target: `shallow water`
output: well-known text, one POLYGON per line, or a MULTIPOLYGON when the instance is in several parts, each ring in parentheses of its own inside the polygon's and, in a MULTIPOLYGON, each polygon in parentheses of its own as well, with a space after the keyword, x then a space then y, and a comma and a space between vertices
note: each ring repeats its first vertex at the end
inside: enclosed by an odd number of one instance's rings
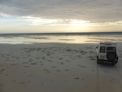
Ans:
POLYGON ((12 36, 13 35, 9 36, 11 35, 7 36, 0 36, 0 44, 28 44, 43 43, 71 43, 75 44, 86 43, 97 43, 102 41, 102 42, 106 41, 121 42, 122 42, 122 36, 120 35, 18 35, 20 36, 16 35, 12 36))

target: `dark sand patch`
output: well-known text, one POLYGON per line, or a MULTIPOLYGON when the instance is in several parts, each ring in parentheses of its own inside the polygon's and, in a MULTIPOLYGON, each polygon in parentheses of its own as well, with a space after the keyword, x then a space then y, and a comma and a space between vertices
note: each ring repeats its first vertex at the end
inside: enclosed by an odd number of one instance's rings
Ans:
POLYGON ((56 72, 61 72, 61 70, 60 69, 56 69, 56 72))
POLYGON ((62 56, 61 58, 60 56, 59 60, 63 60, 62 56))
POLYGON ((22 85, 26 83, 23 81, 17 83, 20 84, 22 85))
POLYGON ((71 71, 69 69, 65 69, 66 72, 71 71))
POLYGON ((42 58, 44 61, 46 59, 44 55, 42 58))
POLYGON ((49 73, 50 73, 49 69, 43 69, 44 72, 49 73))
POLYGON ((73 50, 71 49, 66 49, 67 52, 71 52, 73 50))
POLYGON ((42 67, 43 65, 45 64, 41 61, 39 62, 42 67))
POLYGON ((95 60, 97 59, 93 56, 92 56, 87 57, 91 60, 95 60))
POLYGON ((0 73, 2 73, 6 71, 5 67, 4 69, 3 67, 1 70, 0 68, 0 73))
POLYGON ((48 60, 48 62, 54 62, 52 60, 48 60))
POLYGON ((58 68, 56 66, 52 66, 52 68, 58 68))
POLYGON ((14 66, 18 65, 16 63, 11 63, 10 65, 14 66))
POLYGON ((31 82, 29 81, 31 80, 22 81, 16 80, 12 80, 12 82, 13 82, 20 85, 24 85, 31 82))
POLYGON ((34 60, 31 58, 27 61, 32 62, 34 60))
POLYGON ((83 56, 81 55, 77 55, 78 58, 81 58, 83 56))
POLYGON ((26 68, 27 68, 31 67, 28 65, 23 66, 26 68))
POLYGON ((5 74, 5 76, 8 76, 8 74, 5 74))
POLYGON ((23 64, 28 64, 28 62, 23 62, 23 64))
POLYGON ((86 68, 86 66, 84 65, 78 65, 78 67, 82 68, 86 68))
POLYGON ((1 82, 0 84, 0 92, 4 92, 3 89, 4 86, 1 82))
POLYGON ((82 50, 79 52, 83 55, 87 54, 87 52, 82 50))
POLYGON ((61 65, 64 65, 64 62, 60 62, 61 65))
POLYGON ((41 59, 39 58, 41 57, 36 57, 37 60, 41 59))
POLYGON ((72 61, 68 60, 66 60, 67 63, 68 61, 68 63, 72 61))
POLYGON ((73 77, 73 79, 77 80, 81 79, 78 77, 73 77))
POLYGON ((52 54, 48 53, 47 52, 47 56, 50 56, 52 54))
POLYGON ((33 65, 36 65, 38 63, 35 62, 33 62, 29 64, 33 65))

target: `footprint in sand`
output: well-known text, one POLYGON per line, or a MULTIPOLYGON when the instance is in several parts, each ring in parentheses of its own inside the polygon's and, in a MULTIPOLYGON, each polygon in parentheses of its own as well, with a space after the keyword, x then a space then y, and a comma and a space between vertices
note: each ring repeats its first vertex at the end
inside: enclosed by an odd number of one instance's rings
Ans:
POLYGON ((60 59, 59 57, 59 60, 63 60, 62 56, 60 59))
POLYGON ((8 74, 5 74, 5 76, 8 76, 8 74))
POLYGON ((5 92, 3 90, 4 84, 1 84, 0 82, 0 92, 5 92))
POLYGON ((69 49, 66 49, 66 51, 71 52, 73 50, 69 49))
POLYGON ((28 64, 28 62, 23 62, 23 64, 28 64))
POLYGON ((41 59, 39 58, 41 57, 36 57, 37 60, 41 59))
POLYGON ((13 66, 14 66, 18 64, 13 63, 9 64, 13 66))
POLYGON ((84 55, 88 52, 86 52, 82 50, 79 52, 83 55, 84 55))
POLYGON ((82 65, 78 65, 78 67, 82 68, 86 68, 86 66, 82 65))
POLYGON ((56 72, 61 72, 61 70, 59 69, 57 69, 56 72))
POLYGON ((50 73, 51 72, 47 69, 43 69, 44 72, 50 73))
POLYGON ((89 53, 96 53, 93 51, 89 51, 89 53))
POLYGON ((15 83, 23 85, 23 84, 30 83, 30 80, 24 81, 22 81, 12 80, 12 82, 16 82, 15 83))
POLYGON ((47 56, 50 56, 50 53, 47 53, 47 56))
POLYGON ((38 48, 35 50, 39 51, 43 49, 42 48, 38 48))
POLYGON ((69 69, 65 69, 66 72, 71 71, 69 69))
POLYGON ((91 48, 93 47, 90 46, 86 47, 86 49, 93 49, 91 48))
POLYGON ((19 82, 15 81, 16 83, 22 85, 26 84, 26 82, 24 81, 17 81, 19 82))
POLYGON ((77 55, 78 59, 79 58, 83 57, 81 55, 77 55))
POLYGON ((79 77, 74 77, 73 79, 77 80, 81 79, 79 77))
POLYGON ((43 63, 41 60, 40 63, 43 63))
POLYGON ((66 60, 66 62, 72 62, 70 60, 66 60))
POLYGON ((54 62, 52 60, 48 60, 48 62, 54 62))
POLYGON ((23 67, 28 68, 31 66, 26 65, 23 67))
POLYGON ((39 62, 40 64, 44 64, 44 62, 42 61, 39 62))
POLYGON ((52 66, 52 68, 56 68, 56 66, 52 66))
POLYGON ((31 58, 27 61, 32 62, 34 60, 31 58))
POLYGON ((0 73, 2 73, 7 69, 2 68, 1 70, 0 68, 0 73))
POLYGON ((89 59, 92 60, 96 60, 93 56, 89 56, 89 59))
POLYGON ((75 77, 73 77, 73 79, 78 80, 84 80, 86 79, 82 77, 82 78, 77 76, 75 77))
POLYGON ((45 57, 43 55, 42 59, 45 60, 45 57))
POLYGON ((36 62, 32 62, 31 65, 36 65, 37 63, 36 62))
POLYGON ((62 65, 64 65, 64 63, 62 62, 59 63, 62 65))
POLYGON ((43 66, 44 65, 41 61, 40 65, 43 66))

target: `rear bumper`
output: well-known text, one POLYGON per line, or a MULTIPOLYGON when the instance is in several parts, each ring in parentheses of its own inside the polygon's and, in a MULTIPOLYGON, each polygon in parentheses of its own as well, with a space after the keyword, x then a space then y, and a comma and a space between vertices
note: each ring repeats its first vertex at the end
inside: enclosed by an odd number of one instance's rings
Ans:
POLYGON ((111 60, 99 59, 99 61, 104 62, 115 62, 119 60, 117 59, 111 60))

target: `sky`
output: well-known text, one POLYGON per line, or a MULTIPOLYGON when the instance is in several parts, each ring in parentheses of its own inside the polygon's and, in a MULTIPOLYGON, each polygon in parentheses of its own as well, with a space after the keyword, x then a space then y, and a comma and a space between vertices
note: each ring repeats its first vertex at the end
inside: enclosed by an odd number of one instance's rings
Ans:
POLYGON ((122 0, 0 0, 0 33, 16 33, 27 32, 25 33, 32 32, 89 32, 114 31, 122 31, 122 0))

